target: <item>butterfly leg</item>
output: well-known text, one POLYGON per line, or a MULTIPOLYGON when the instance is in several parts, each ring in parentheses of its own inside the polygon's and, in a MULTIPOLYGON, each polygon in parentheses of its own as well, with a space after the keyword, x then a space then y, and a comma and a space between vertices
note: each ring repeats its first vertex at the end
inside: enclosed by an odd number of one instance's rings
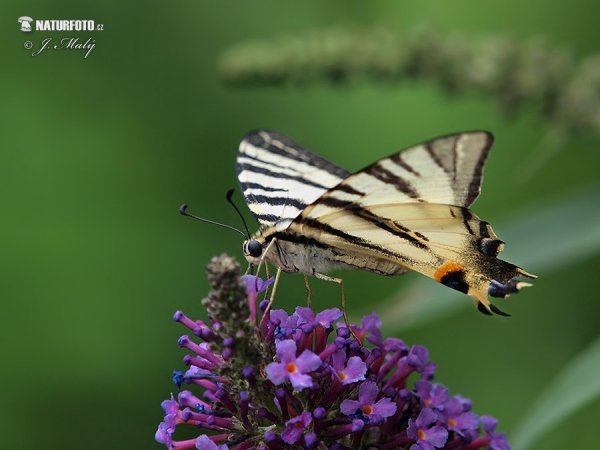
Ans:
MULTIPOLYGON (((265 265, 266 279, 268 280, 270 277, 269 265, 266 262, 265 265)), ((264 292, 264 295, 263 300, 268 299, 269 287, 268 285, 264 292)), ((257 284, 258 282, 258 277, 257 279, 257 284)))
POLYGON ((269 312, 275 299, 275 296, 279 281, 282 270, 278 268, 276 273, 270 300, 262 315, 261 321, 260 321, 259 325, 259 329, 263 329, 262 328, 263 323, 269 312))
POLYGON ((311 298, 311 291, 309 283, 308 276, 306 275, 304 275, 305 286, 307 293, 307 307, 310 308, 311 298))
POLYGON ((347 314, 346 310, 345 295, 343 280, 339 278, 330 277, 326 275, 320 273, 314 272, 313 275, 317 278, 322 280, 327 281, 335 282, 339 284, 341 288, 342 302, 342 309, 344 320, 346 324, 347 328, 354 337, 358 339, 354 334, 351 327, 347 314))
MULTIPOLYGON (((260 275, 260 270, 262 265, 264 264, 266 273, 266 280, 270 278, 268 265, 267 261, 266 256, 276 241, 274 238, 267 246, 265 250, 262 254, 262 256, 257 266, 257 271, 255 288, 258 292, 258 278, 260 275)), ((265 293, 265 298, 268 291, 268 287, 265 293)), ((250 267, 253 265, 251 263, 250 267)), ((280 274, 278 272, 277 276, 280 274)), ((262 320, 261 323, 262 325, 262 320)))

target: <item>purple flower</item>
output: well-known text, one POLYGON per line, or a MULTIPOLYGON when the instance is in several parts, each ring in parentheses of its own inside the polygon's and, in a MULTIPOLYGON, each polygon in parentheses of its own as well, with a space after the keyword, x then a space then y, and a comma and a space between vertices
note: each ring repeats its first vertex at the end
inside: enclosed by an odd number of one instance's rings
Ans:
POLYGON ((407 365, 411 367, 416 371, 420 373, 424 371, 426 363, 429 358, 429 354, 428 350, 424 347, 419 345, 414 345, 410 350, 409 354, 406 358, 407 365))
POLYGON ((270 326, 275 326, 274 333, 275 337, 281 340, 287 339, 296 334, 300 317, 295 313, 290 316, 283 310, 272 310, 270 314, 270 326))
POLYGON ((408 423, 407 436, 415 442, 410 448, 410 450, 431 450, 444 446, 448 438, 448 431, 442 426, 434 425, 437 419, 436 415, 431 408, 423 408, 416 420, 409 419, 408 423))
POLYGON ((448 430, 451 430, 462 436, 466 430, 477 430, 479 423, 479 419, 477 415, 470 412, 464 411, 462 402, 460 398, 452 398, 444 404, 444 409, 439 413, 438 418, 446 425, 448 430))
POLYGON ((433 408, 438 410, 442 410, 448 398, 448 389, 438 384, 433 384, 425 380, 420 380, 415 382, 416 392, 419 395, 424 406, 433 408))
POLYGON ((251 275, 245 275, 241 277, 241 279, 245 286, 248 297, 248 303, 250 311, 249 320, 254 322, 258 315, 258 309, 257 302, 258 294, 266 290, 270 284, 274 283, 274 278, 272 277, 265 281, 258 277, 251 275))
POLYGON ((351 400, 347 399, 342 402, 341 407, 341 413, 351 416, 358 414, 368 417, 377 415, 383 418, 392 416, 396 411, 396 406, 389 398, 385 397, 376 402, 377 397, 379 390, 376 383, 371 381, 367 381, 362 383, 359 389, 359 395, 358 400, 351 400))
POLYGON ((379 447, 389 449, 432 450, 436 448, 477 450, 490 447, 494 450, 510 450, 503 433, 495 433, 496 420, 486 415, 479 419, 471 410, 471 401, 457 395, 449 399, 447 388, 431 382, 436 367, 425 348, 417 345, 410 348, 399 338, 383 338, 380 330, 381 322, 375 313, 364 318, 360 327, 352 326, 352 335, 344 323, 335 323, 342 313, 336 308, 317 313, 301 306, 291 315, 282 310, 258 310, 256 303, 258 293, 271 283, 252 276, 239 278, 239 265, 231 258, 224 255, 212 260, 207 269, 212 291, 202 302, 211 321, 192 320, 179 311, 173 318, 190 332, 177 342, 191 353, 182 358, 189 369, 185 372, 177 371, 174 380, 178 389, 184 382, 187 389, 163 402, 164 418, 157 428, 155 439, 171 450, 224 450, 228 445, 233 450, 282 450, 294 447, 310 450, 324 445, 332 449, 371 448, 375 436, 379 447), (202 429, 193 439, 175 440, 176 431, 181 427, 202 429))
POLYGON ((268 378, 277 386, 289 379, 295 389, 300 390, 312 386, 313 382, 311 377, 306 374, 315 370, 321 365, 321 360, 316 354, 309 350, 304 350, 300 356, 296 357, 297 346, 294 340, 276 341, 277 355, 281 363, 274 362, 269 364, 266 369, 268 378))
POLYGON ((319 326, 326 329, 331 327, 332 322, 342 316, 342 311, 337 308, 328 309, 319 313, 315 316, 312 310, 306 307, 296 307, 295 314, 300 317, 299 325, 306 324, 310 325, 314 327, 319 326))
POLYGON ((494 418, 490 416, 485 415, 480 417, 487 438, 489 447, 495 450, 510 450, 511 448, 506 439, 504 432, 500 433, 495 433, 494 431, 497 425, 498 421, 494 418))
POLYGON ((301 415, 289 420, 285 423, 286 427, 281 436, 284 442, 288 444, 293 444, 297 442, 301 437, 306 430, 308 426, 312 421, 312 417, 311 413, 307 411, 303 411, 301 415))
POLYGON ((161 405, 165 414, 164 420, 160 423, 154 438, 159 442, 169 446, 172 441, 171 437, 175 430, 179 411, 179 406, 178 402, 174 400, 173 394, 171 394, 171 399, 163 401, 161 405))
POLYGON ((197 438, 195 446, 196 450, 228 450, 228 446, 226 444, 220 445, 215 444, 207 435, 202 435, 197 438))
POLYGON ((274 276, 264 281, 260 278, 253 275, 243 275, 241 278, 246 288, 248 295, 257 295, 262 292, 266 290, 274 281, 274 276))
POLYGON ((344 385, 364 380, 367 368, 365 363, 357 356, 353 356, 347 359, 345 350, 337 350, 332 356, 333 373, 344 385))
MULTIPOLYGON (((374 312, 369 316, 363 316, 360 327, 355 325, 352 328, 352 330, 357 337, 363 342, 366 335, 368 335, 367 340, 373 344, 377 346, 383 346, 382 341, 382 336, 381 332, 379 328, 382 324, 377 314, 374 312)), ((345 324, 341 322, 340 326, 345 326, 345 324)))

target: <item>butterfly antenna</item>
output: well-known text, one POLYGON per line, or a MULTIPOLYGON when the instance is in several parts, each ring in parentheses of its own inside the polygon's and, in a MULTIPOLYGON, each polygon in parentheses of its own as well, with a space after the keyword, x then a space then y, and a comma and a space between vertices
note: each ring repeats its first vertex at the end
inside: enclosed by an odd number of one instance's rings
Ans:
POLYGON ((234 188, 230 188, 227 193, 226 197, 228 202, 232 205, 240 217, 243 223, 246 230, 248 240, 249 238, 250 240, 251 236, 248 227, 244 218, 240 211, 235 204, 232 199, 232 196, 235 191, 235 189, 234 188))
POLYGON ((203 218, 194 215, 189 213, 186 211, 187 207, 187 204, 183 204, 180 208, 179 210, 182 215, 190 217, 195 219, 198 220, 206 222, 226 228, 233 230, 239 233, 246 238, 246 235, 240 230, 234 227, 224 224, 203 218))

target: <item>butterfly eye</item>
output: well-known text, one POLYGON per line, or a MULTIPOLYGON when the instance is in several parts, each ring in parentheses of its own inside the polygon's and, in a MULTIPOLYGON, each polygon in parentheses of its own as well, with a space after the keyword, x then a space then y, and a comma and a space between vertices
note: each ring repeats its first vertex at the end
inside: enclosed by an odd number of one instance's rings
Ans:
POLYGON ((262 244, 255 240, 253 240, 248 243, 248 253, 253 257, 257 257, 261 256, 262 252, 262 244))

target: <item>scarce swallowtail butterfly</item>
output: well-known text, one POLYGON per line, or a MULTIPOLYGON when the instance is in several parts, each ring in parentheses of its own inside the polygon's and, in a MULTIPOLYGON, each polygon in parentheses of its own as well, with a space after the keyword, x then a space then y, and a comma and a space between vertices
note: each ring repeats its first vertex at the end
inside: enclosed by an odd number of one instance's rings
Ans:
POLYGON ((402 275, 410 271, 419 272, 449 287, 471 296, 482 313, 506 315, 488 300, 488 295, 502 298, 530 284, 514 280, 518 276, 537 278, 518 267, 496 257, 505 244, 497 237, 488 223, 480 219, 468 209, 480 194, 483 168, 494 138, 486 131, 457 133, 422 143, 382 159, 355 173, 349 171, 307 150, 286 136, 270 131, 259 130, 248 133, 240 144, 237 159, 238 180, 247 205, 260 224, 260 230, 243 244, 244 255, 251 264, 271 263, 278 268, 272 299, 281 272, 304 274, 308 289, 307 275, 340 283, 342 287, 342 307, 346 313, 342 280, 324 275, 331 268, 358 269, 388 276, 402 275))

